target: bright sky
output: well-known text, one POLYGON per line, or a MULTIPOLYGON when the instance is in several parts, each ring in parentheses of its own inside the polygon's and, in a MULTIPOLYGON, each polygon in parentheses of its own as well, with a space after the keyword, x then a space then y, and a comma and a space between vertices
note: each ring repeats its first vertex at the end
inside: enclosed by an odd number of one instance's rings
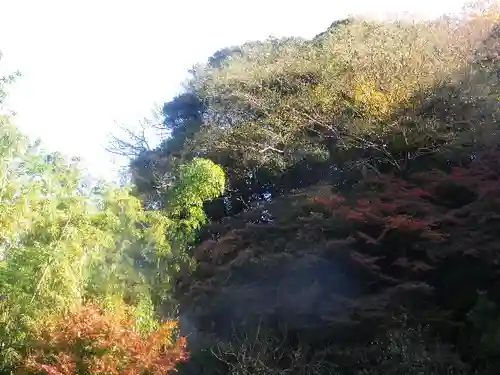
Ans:
POLYGON ((175 95, 188 70, 194 63, 203 61, 219 48, 269 36, 296 36, 311 37, 324 30, 334 21, 350 14, 364 13, 377 14, 409 12, 433 17, 445 12, 460 10, 464 0, 271 0, 236 1, 232 0, 193 1, 155 0, 0 0, 0 49, 5 56, 0 65, 0 72, 19 69, 24 75, 11 90, 7 106, 18 113, 14 121, 31 137, 40 137, 47 148, 83 158, 89 171, 97 177, 114 178, 117 160, 105 151, 109 133, 117 133, 117 123, 135 127, 143 117, 151 117, 152 110, 175 95))

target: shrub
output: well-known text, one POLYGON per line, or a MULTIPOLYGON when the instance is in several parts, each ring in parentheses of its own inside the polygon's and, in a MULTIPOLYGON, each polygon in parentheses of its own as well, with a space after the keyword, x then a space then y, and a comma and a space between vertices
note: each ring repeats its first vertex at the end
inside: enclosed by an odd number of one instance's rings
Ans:
POLYGON ((51 375, 97 374, 121 374, 125 375, 154 374, 166 374, 175 370, 176 364, 187 359, 187 355, 184 338, 174 339, 176 323, 171 321, 163 323, 154 331, 148 334, 141 334, 136 328, 136 322, 128 308, 124 308, 119 311, 115 310, 111 313, 94 304, 88 304, 71 312, 66 316, 56 316, 48 318, 34 333, 33 348, 20 370, 29 373, 45 373, 51 375))
MULTIPOLYGON (((414 327, 398 319, 395 326, 380 336, 369 341, 355 344, 349 343, 329 343, 321 345, 300 337, 293 339, 290 334, 265 331, 264 329, 258 329, 252 334, 235 334, 229 342, 220 342, 211 350, 212 356, 225 366, 224 369, 211 366, 210 370, 206 369, 202 374, 229 374, 233 375, 254 374, 279 375, 291 374, 310 375, 336 375, 351 374, 364 375, 417 374, 421 375, 448 374, 469 374, 470 370, 453 351, 450 346, 431 336, 426 327, 418 326, 414 327)), ((206 357, 204 363, 212 363, 206 357)))

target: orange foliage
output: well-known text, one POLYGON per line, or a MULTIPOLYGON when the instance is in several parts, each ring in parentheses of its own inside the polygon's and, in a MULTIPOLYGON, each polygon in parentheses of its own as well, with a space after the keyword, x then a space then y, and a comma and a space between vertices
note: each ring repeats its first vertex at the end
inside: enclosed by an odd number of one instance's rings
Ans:
POLYGON ((120 314, 108 314, 96 305, 89 304, 71 313, 66 317, 50 320, 35 333, 36 340, 33 345, 34 349, 24 363, 23 372, 45 373, 49 375, 102 374, 128 375, 151 374, 165 374, 175 371, 175 365, 187 359, 186 345, 184 337, 172 343, 173 331, 176 327, 176 322, 165 322, 155 331, 144 338, 135 328, 135 321, 128 313, 120 314))
POLYGON ((314 198, 314 202, 318 204, 319 204, 333 208, 337 207, 343 203, 345 202, 345 198, 342 197, 337 195, 333 195, 327 199, 321 198, 314 198))

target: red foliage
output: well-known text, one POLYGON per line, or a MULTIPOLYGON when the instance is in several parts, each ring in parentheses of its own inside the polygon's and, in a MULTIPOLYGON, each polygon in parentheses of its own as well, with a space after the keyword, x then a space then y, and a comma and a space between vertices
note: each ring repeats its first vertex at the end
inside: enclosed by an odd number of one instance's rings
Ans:
POLYGON ((405 232, 421 232, 430 229, 428 223, 422 220, 417 220, 412 218, 405 215, 398 215, 391 217, 387 218, 386 223, 389 229, 394 229, 399 230, 405 232))
MULTIPOLYGON (((345 198, 326 195, 324 186, 299 195, 276 199, 268 207, 274 218, 272 223, 243 225, 246 217, 229 219, 227 224, 212 227, 215 234, 223 234, 217 240, 205 242, 199 249, 226 254, 229 242, 233 256, 204 261, 210 272, 199 273, 191 280, 187 280, 180 295, 187 304, 202 300, 208 301, 224 287, 239 292, 243 285, 252 285, 253 280, 244 274, 237 284, 232 276, 245 266, 234 261, 241 253, 252 272, 258 267, 265 272, 280 268, 278 260, 286 258, 315 262, 320 259, 339 267, 354 283, 361 294, 345 296, 345 308, 338 319, 334 312, 328 311, 328 324, 335 324, 335 329, 343 324, 345 311, 352 308, 354 320, 361 322, 356 332, 392 324, 394 315, 404 311, 432 327, 437 336, 444 337, 454 343, 463 340, 465 350, 469 350, 474 342, 464 328, 470 323, 468 313, 475 303, 478 291, 487 291, 494 301, 500 305, 500 255, 498 237, 500 230, 500 154, 488 156, 476 156, 474 161, 458 168, 442 170, 427 170, 421 173, 407 174, 402 177, 383 175, 379 178, 362 181, 350 189, 344 188, 345 198), (322 196, 312 200, 302 199, 319 190, 322 196)), ((313 281, 326 291, 331 290, 331 296, 344 296, 345 284, 332 286, 328 277, 318 271, 313 281)), ((206 303, 198 321, 206 322, 206 329, 220 329, 208 326, 208 315, 217 316, 218 310, 206 303)))
MULTIPOLYGON (((375 194, 364 191, 362 195, 370 195, 356 200, 355 206, 344 205, 345 199, 335 196, 332 200, 324 199, 315 199, 315 203, 324 206, 333 211, 351 225, 355 237, 367 243, 378 244, 384 239, 387 233, 392 232, 392 239, 397 232, 410 241, 420 238, 435 241, 441 241, 444 237, 434 229, 434 221, 429 218, 423 219, 419 218, 422 214, 427 213, 428 199, 432 197, 431 193, 406 181, 394 178, 386 178, 377 181, 378 190, 375 194)), ((366 181, 367 184, 375 181, 366 181)))
MULTIPOLYGON (((437 228, 459 222, 448 211, 452 209, 458 209, 473 202, 484 202, 486 197, 491 197, 500 194, 500 166, 498 154, 484 155, 465 167, 455 167, 448 173, 438 170, 415 174, 406 179, 385 175, 378 178, 366 179, 360 182, 354 190, 356 204, 348 204, 343 197, 335 196, 329 199, 315 199, 314 203, 326 208, 336 217, 343 219, 350 226, 353 237, 367 244, 383 246, 390 249, 391 244, 399 248, 404 244, 411 246, 421 241, 439 243, 444 241, 448 235, 437 228)), ((493 204, 492 200, 488 198, 489 203, 493 204)))
POLYGON ((339 206, 343 203, 345 202, 345 198, 342 197, 337 195, 334 195, 327 199, 321 198, 314 198, 314 202, 318 204, 326 206, 331 208, 335 208, 339 206))
POLYGON ((187 359, 186 345, 184 337, 171 343, 176 322, 165 322, 147 337, 143 337, 135 328, 135 321, 125 310, 123 314, 111 314, 107 313, 95 305, 90 304, 73 312, 68 316, 50 320, 35 333, 34 350, 26 360, 21 371, 38 373, 43 372, 49 375, 100 374, 132 375, 147 374, 167 374, 175 370, 175 365, 187 359))

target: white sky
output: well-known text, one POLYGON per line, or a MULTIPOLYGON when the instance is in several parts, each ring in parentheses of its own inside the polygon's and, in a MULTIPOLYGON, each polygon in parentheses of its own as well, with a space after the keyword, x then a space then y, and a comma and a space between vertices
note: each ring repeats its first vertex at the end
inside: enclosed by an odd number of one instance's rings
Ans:
POLYGON ((0 0, 0 49, 4 55, 0 67, 0 72, 19 69, 24 75, 11 90, 7 106, 18 113, 14 121, 31 137, 40 137, 47 148, 83 158, 88 169, 97 177, 114 178, 113 157, 104 150, 108 140, 108 134, 117 131, 116 123, 134 126, 144 117, 150 117, 154 107, 170 99, 177 91, 188 70, 194 63, 203 61, 219 48, 269 36, 296 36, 311 37, 324 30, 334 21, 350 14, 365 13, 409 12, 432 16, 461 9, 464 0, 287 0, 255 0, 251 1, 221 0, 193 0, 187 1, 151 0, 0 0))

